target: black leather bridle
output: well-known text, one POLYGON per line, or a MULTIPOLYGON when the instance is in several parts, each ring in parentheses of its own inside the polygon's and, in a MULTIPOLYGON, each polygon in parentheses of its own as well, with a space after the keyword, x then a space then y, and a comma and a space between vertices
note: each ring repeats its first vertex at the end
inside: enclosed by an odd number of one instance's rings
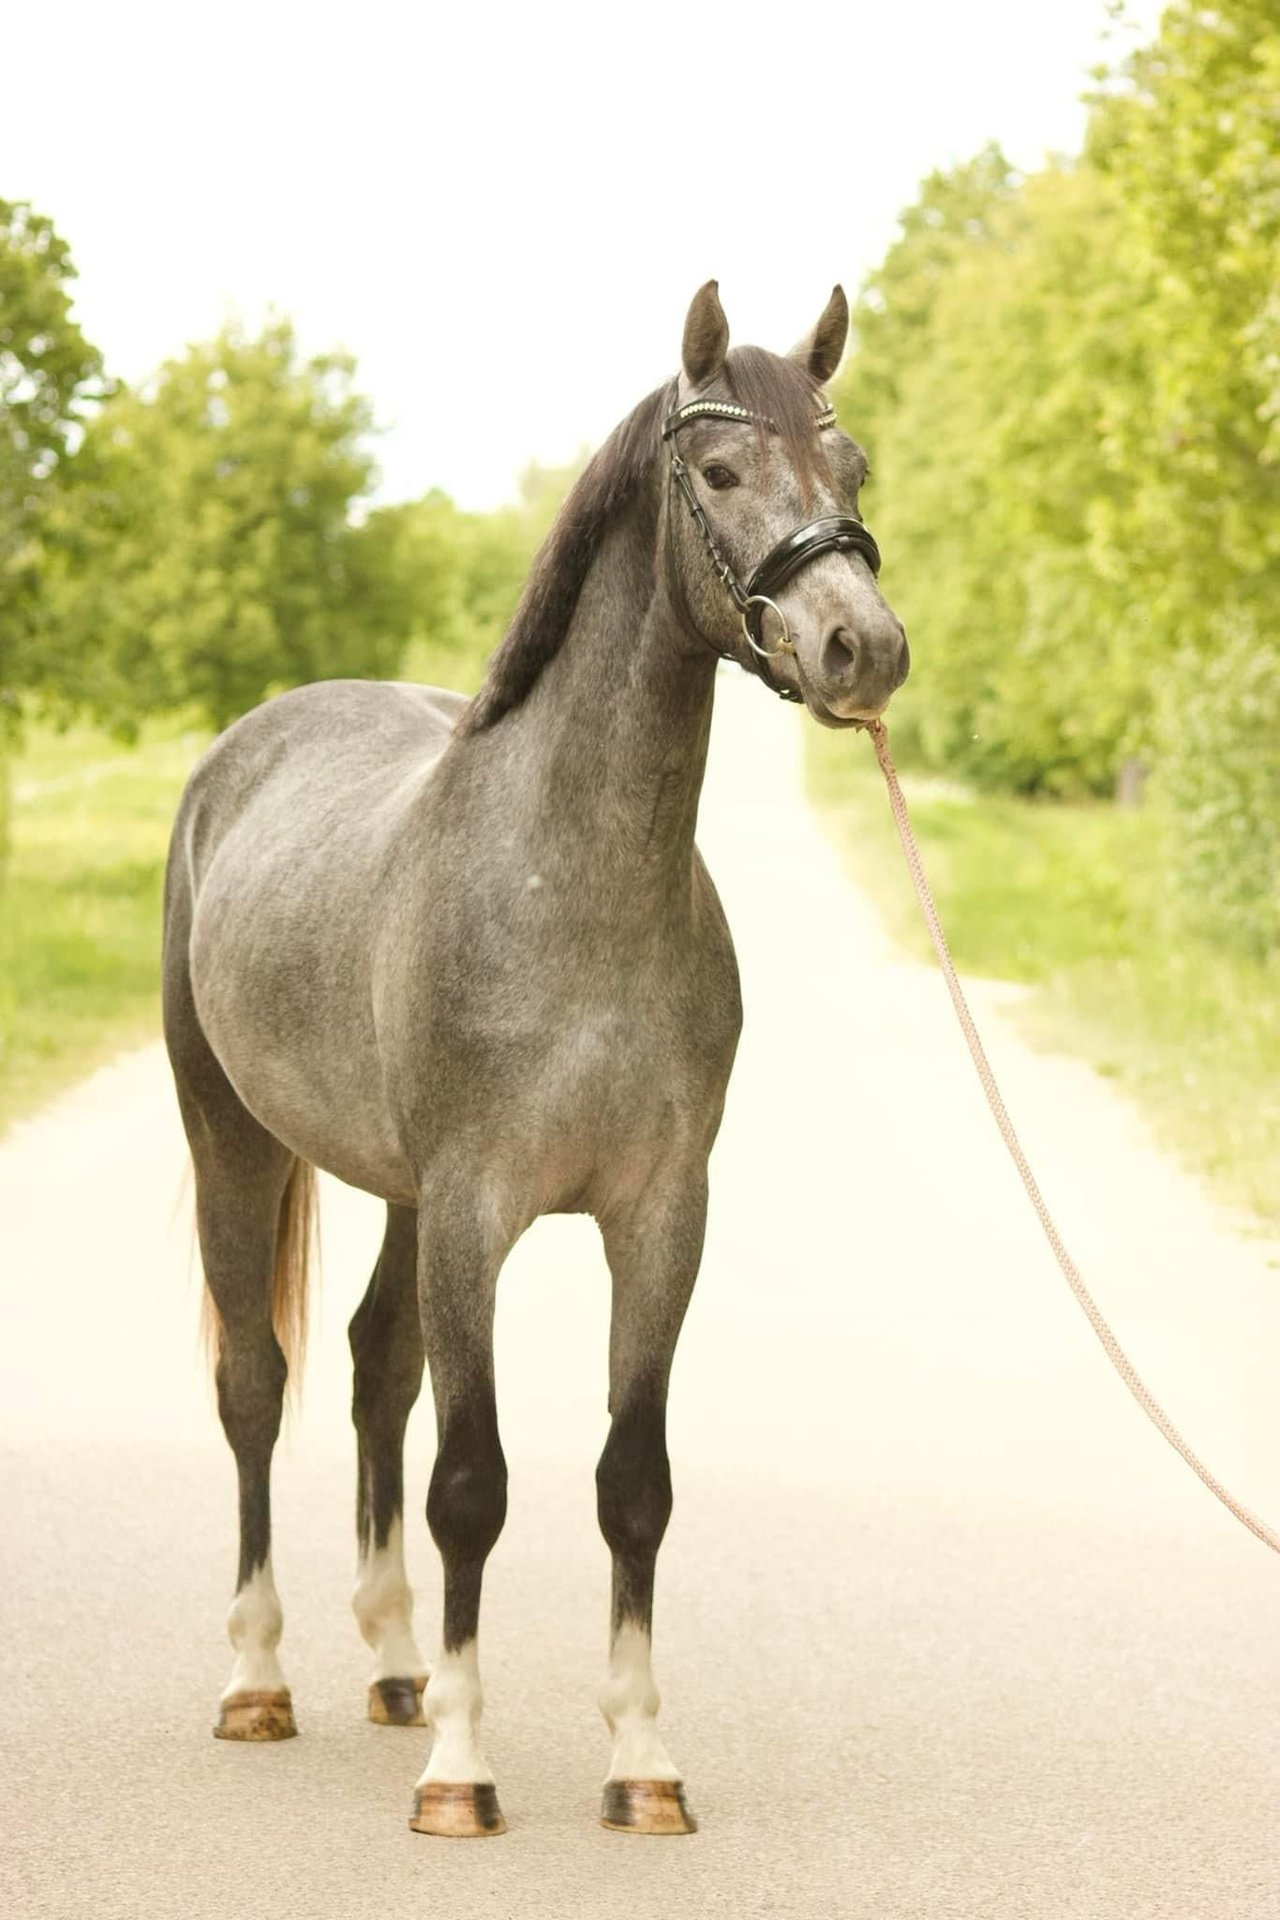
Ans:
MULTIPOLYGON (((677 408, 664 419, 661 437, 668 447, 672 479, 679 488, 704 541, 714 567, 739 612, 754 671, 779 697, 799 702, 803 695, 777 681, 767 666, 771 658, 796 651, 786 619, 772 597, 810 560, 825 551, 857 552, 866 561, 875 576, 882 561, 876 541, 862 519, 851 515, 827 515, 805 524, 780 540, 754 569, 744 585, 720 549, 678 450, 678 430, 694 419, 706 417, 776 430, 772 421, 732 402, 694 399, 677 408), (781 625, 781 637, 774 647, 766 647, 763 622, 767 610, 771 610, 781 625)), ((815 427, 820 431, 836 425, 835 410, 815 393, 815 427)))

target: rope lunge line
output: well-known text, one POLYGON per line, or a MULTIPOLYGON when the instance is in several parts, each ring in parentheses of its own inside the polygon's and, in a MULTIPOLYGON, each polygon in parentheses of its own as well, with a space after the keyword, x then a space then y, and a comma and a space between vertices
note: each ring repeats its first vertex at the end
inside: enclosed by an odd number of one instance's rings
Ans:
POLYGON ((927 881, 888 744, 888 732, 878 718, 867 725, 887 788, 892 812, 917 898, 958 1018, 989 1105, 1007 1149, 1018 1170, 1048 1242, 1069 1285, 1112 1364, 1143 1411, 1211 1493, 1262 1543, 1280 1554, 1280 1534, 1240 1503, 1199 1459, 1136 1372, 1100 1310, 1058 1232, 1013 1127, 966 1000, 927 881))

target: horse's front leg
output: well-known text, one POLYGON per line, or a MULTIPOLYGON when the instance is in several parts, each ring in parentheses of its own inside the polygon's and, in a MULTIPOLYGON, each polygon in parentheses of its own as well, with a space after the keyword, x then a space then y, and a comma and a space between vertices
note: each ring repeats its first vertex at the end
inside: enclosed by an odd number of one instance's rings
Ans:
POLYGON ((668 1382, 675 1347, 701 1259, 706 1211, 705 1165, 651 1187, 625 1218, 601 1220, 613 1284, 610 1354, 610 1432, 597 1471, 599 1522, 613 1559, 609 1671, 599 1701, 614 1741, 602 1808, 603 1825, 619 1830, 660 1834, 692 1832, 696 1826, 684 1799, 680 1777, 657 1731, 658 1694, 650 1664, 655 1561, 671 1513, 672 1497, 665 1433, 668 1382))
POLYGON ((420 1832, 458 1837, 478 1837, 506 1830, 480 1740, 481 1696, 477 1640, 483 1567, 506 1518, 507 1471, 498 1433, 493 1362, 493 1327, 497 1276, 518 1228, 499 1224, 505 1209, 473 1174, 469 1179, 435 1179, 424 1194, 418 1222, 418 1288, 422 1327, 437 1416, 437 1454, 428 1494, 427 1519, 443 1563, 443 1625, 441 1650, 427 1684, 423 1706, 434 1736, 428 1763, 417 1785, 411 1827, 420 1832))

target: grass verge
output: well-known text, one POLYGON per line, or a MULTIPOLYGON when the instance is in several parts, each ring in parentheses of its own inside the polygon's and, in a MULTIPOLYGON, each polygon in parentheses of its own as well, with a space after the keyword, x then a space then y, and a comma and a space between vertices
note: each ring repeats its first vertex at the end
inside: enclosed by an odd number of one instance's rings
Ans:
POLYGON ((162 877, 168 834, 183 782, 204 741, 199 735, 150 732, 132 749, 87 726, 60 733, 32 726, 22 752, 11 760, 10 858, 0 889, 0 1130, 118 1050, 153 1036, 157 1028, 162 877))
MULTIPOLYGON (((1017 1017, 1033 1042, 1077 1053, 1122 1084, 1143 1108, 1161 1141, 1210 1181, 1219 1197, 1280 1226, 1280 961, 1254 961, 1173 929, 1162 885, 1159 825, 1151 815, 1098 805, 1067 806, 972 794, 947 782, 903 777, 912 820, 957 965, 972 974, 1027 983, 1036 989, 1017 1017)), ((809 788, 856 877, 874 897, 899 943, 922 958, 930 951, 870 746, 846 735, 818 734, 809 742, 809 788)))

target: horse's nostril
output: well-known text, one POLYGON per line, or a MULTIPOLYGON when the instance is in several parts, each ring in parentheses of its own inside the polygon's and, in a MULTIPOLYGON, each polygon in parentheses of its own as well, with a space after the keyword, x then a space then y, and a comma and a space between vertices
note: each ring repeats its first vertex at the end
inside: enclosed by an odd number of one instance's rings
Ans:
POLYGON ((829 681, 836 683, 846 680, 856 673, 858 663, 859 641, 847 628, 837 627, 828 634, 823 646, 821 660, 823 671, 829 681))

